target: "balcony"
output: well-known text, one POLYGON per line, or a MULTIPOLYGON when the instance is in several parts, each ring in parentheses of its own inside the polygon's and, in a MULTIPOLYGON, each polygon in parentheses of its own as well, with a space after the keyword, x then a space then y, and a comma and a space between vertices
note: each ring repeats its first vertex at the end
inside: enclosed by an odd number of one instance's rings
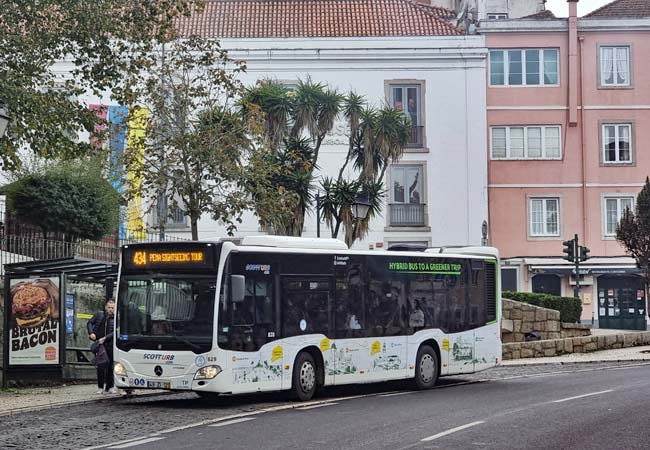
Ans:
POLYGON ((411 132, 408 140, 405 148, 422 148, 424 145, 423 138, 424 130, 424 126, 411 126, 411 132))
POLYGON ((426 226, 424 214, 424 210, 425 204, 419 203, 389 203, 390 217, 390 226, 397 227, 422 227, 426 226))

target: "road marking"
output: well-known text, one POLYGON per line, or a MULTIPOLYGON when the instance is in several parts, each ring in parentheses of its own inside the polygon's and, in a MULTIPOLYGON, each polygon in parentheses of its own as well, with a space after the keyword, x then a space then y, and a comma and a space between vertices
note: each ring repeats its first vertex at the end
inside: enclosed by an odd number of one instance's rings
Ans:
POLYGON ((163 437, 152 437, 150 438, 144 439, 128 443, 125 444, 108 447, 110 449, 119 449, 131 447, 139 445, 157 441, 162 440, 165 438, 163 437))
POLYGON ((216 423, 208 426, 212 427, 219 427, 248 421, 256 419, 253 417, 243 417, 237 419, 221 422, 216 423))
POLYGON ((568 401, 587 397, 613 392, 615 390, 604 390, 606 391, 602 391, 585 394, 557 400, 551 402, 554 403, 560 403, 568 401))
POLYGON ((392 392, 394 393, 381 394, 378 396, 383 397, 387 397, 403 395, 413 394, 413 392, 392 392))
POLYGON ((318 404, 310 406, 303 407, 297 408, 295 409, 302 411, 307 410, 324 407, 328 406, 332 406, 337 404, 339 403, 324 403, 322 404, 318 404))
POLYGON ((445 431, 425 438, 420 441, 426 442, 434 440, 465 429, 481 424, 486 423, 483 421, 477 421, 451 429, 445 431))

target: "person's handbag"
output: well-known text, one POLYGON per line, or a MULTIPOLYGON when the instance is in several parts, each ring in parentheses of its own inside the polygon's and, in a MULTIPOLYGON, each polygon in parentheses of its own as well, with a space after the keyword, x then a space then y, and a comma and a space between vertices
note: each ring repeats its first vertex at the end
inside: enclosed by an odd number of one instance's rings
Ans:
POLYGON ((109 357, 105 347, 102 343, 97 346, 97 350, 95 354, 95 362, 97 366, 99 366, 104 365, 109 363, 109 357))

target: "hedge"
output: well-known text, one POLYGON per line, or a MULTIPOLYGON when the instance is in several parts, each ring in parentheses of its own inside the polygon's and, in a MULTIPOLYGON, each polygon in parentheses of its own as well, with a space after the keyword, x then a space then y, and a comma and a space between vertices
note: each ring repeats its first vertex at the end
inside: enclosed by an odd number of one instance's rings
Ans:
POLYGON ((579 322, 582 311, 581 299, 574 297, 564 297, 547 294, 537 293, 523 292, 503 291, 501 297, 550 309, 556 310, 560 312, 560 322, 575 323, 579 322))

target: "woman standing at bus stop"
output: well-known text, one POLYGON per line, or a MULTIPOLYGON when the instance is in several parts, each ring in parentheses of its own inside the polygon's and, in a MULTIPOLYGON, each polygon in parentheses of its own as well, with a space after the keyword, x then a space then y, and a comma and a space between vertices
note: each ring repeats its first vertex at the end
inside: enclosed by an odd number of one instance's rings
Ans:
POLYGON ((110 298, 105 303, 104 311, 97 312, 88 322, 87 326, 89 337, 93 342, 91 348, 96 356, 97 379, 98 385, 98 395, 107 392, 113 394, 119 393, 114 386, 113 371, 113 343, 114 323, 115 303, 114 299, 110 298))

